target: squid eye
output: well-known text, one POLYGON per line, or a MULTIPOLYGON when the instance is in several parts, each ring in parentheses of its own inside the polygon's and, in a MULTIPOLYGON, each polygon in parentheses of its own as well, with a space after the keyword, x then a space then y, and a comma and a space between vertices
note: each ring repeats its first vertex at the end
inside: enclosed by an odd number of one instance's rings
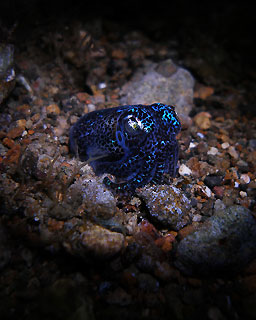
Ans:
POLYGON ((134 135, 135 134, 139 134, 143 128, 143 124, 141 123, 142 122, 133 116, 131 115, 125 118, 124 127, 127 132, 134 135))

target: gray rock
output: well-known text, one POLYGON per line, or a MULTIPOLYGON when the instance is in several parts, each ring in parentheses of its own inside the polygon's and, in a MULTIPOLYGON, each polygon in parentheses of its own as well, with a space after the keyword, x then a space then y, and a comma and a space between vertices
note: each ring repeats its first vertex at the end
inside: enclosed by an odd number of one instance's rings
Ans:
POLYGON ((235 272, 239 270, 249 262, 252 258, 256 257, 256 222, 249 210, 244 207, 236 205, 218 211, 201 226, 198 230, 181 240, 177 247, 176 256, 177 259, 175 263, 178 268, 186 274, 190 275, 197 274, 212 274, 222 272, 235 272))
POLYGON ((1 44, 0 47, 0 104, 1 104, 3 100, 7 97, 13 88, 15 84, 15 73, 13 65, 14 63, 14 49, 13 45, 8 44, 10 45, 1 44))
POLYGON ((138 195, 142 197, 145 202, 150 214, 151 218, 156 222, 160 224, 164 227, 170 227, 175 230, 179 230, 187 224, 189 220, 189 216, 188 215, 191 207, 190 202, 184 194, 182 190, 170 185, 159 185, 155 186, 146 186, 145 188, 137 190, 138 195))
POLYGON ((150 63, 145 66, 143 70, 139 70, 127 84, 122 89, 121 94, 124 96, 120 99, 122 104, 150 104, 158 102, 175 106, 178 114, 188 115, 192 108, 193 104, 193 95, 194 79, 188 71, 176 65, 169 59, 158 64, 154 63, 150 63))

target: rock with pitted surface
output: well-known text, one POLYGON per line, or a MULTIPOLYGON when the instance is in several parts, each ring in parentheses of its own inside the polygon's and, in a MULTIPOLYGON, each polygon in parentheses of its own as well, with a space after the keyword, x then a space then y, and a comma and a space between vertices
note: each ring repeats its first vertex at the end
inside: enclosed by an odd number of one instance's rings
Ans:
POLYGON ((219 210, 211 217, 197 230, 181 240, 177 248, 176 257, 176 266, 183 272, 190 275, 199 274, 212 274, 222 272, 234 272, 238 271, 256 256, 256 223, 255 219, 250 211, 242 206, 235 205, 230 207, 219 210))
POLYGON ((190 73, 186 69, 176 66, 170 58, 158 64, 149 62, 142 70, 137 71, 129 82, 123 86, 121 102, 123 104, 151 104, 155 102, 161 101, 162 103, 174 105, 178 114, 183 115, 188 115, 192 109, 193 103, 193 97, 194 79, 190 73))

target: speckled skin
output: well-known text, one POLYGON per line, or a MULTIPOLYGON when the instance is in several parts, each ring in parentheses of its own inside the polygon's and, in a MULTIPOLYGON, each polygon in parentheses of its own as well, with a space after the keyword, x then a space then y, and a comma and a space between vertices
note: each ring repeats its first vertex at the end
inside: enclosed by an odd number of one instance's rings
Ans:
POLYGON ((87 114, 81 117, 73 126, 70 131, 70 151, 79 156, 82 161, 89 161, 94 170, 97 175, 108 173, 116 176, 116 182, 111 181, 107 176, 104 180, 104 183, 114 189, 131 191, 150 182, 155 183, 161 183, 163 180, 163 174, 166 173, 171 176, 175 176, 177 166, 178 154, 178 144, 176 140, 176 135, 180 132, 181 125, 173 106, 156 103, 148 106, 142 105, 130 105, 96 111, 87 114))

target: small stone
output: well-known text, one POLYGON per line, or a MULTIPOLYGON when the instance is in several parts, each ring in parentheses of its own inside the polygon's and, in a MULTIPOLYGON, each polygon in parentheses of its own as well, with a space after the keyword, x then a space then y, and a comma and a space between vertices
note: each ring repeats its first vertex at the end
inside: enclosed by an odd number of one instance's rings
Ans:
POLYGON ((13 146, 14 148, 15 143, 14 140, 7 137, 3 139, 3 145, 11 149, 13 146))
POLYGON ((26 121, 26 125, 24 126, 28 129, 31 129, 33 125, 33 123, 31 119, 30 119, 26 121))
POLYGON ((95 105, 96 104, 105 103, 105 95, 101 93, 95 93, 93 97, 91 99, 95 105))
POLYGON ((146 233, 150 235, 153 239, 157 237, 158 235, 157 231, 153 224, 149 223, 147 220, 143 220, 139 225, 140 229, 140 231, 146 233))
POLYGON ((25 127, 16 127, 8 131, 7 136, 7 137, 11 139, 16 139, 14 138, 20 137, 25 129, 25 127))
POLYGON ((231 156, 232 157, 235 159, 238 159, 239 155, 235 148, 236 147, 231 146, 228 148, 228 152, 231 156))
POLYGON ((184 164, 182 164, 179 168, 179 173, 181 176, 190 175, 192 174, 192 170, 189 169, 191 168, 189 168, 184 164))
POLYGON ((199 98, 204 100, 210 96, 214 93, 214 91, 213 87, 207 86, 205 86, 201 85, 194 93, 194 98, 199 98))
POLYGON ((204 197, 210 198, 212 196, 212 192, 211 191, 206 185, 201 185, 198 184, 194 185, 192 189, 195 193, 200 195, 204 197))
POLYGON ((55 219, 49 218, 48 221, 48 227, 51 232, 55 232, 63 229, 64 225, 64 221, 59 221, 55 219))
POLYGON ((225 191, 224 187, 220 186, 214 186, 213 191, 216 197, 220 198, 221 199, 223 198, 224 194, 224 189, 225 191))
POLYGON ((200 222, 202 218, 203 217, 199 214, 195 214, 197 215, 194 215, 192 221, 195 222, 200 222))
POLYGON ((87 228, 81 235, 81 242, 85 249, 99 257, 109 257, 114 255, 118 253, 123 248, 124 244, 124 237, 122 233, 112 232, 100 226, 94 225, 87 228))
POLYGON ((20 156, 21 149, 20 145, 14 145, 13 148, 10 149, 6 154, 4 160, 5 163, 15 163, 17 164, 19 160, 20 156))
POLYGON ((84 92, 78 92, 76 95, 76 96, 80 102, 86 103, 87 102, 89 98, 89 94, 84 92))
POLYGON ((241 192, 239 193, 242 198, 243 198, 247 197, 247 193, 243 191, 239 191, 241 192))
POLYGON ((183 227, 188 223, 189 219, 188 215, 191 207, 190 202, 182 190, 175 187, 171 185, 159 185, 155 186, 146 187, 138 190, 137 194, 142 197, 145 202, 150 214, 151 218, 153 219, 165 227, 170 227, 175 230, 179 230, 183 227))
POLYGON ((190 141, 189 148, 190 149, 195 148, 197 145, 197 143, 191 142, 190 141))
POLYGON ((174 235, 170 234, 167 235, 159 238, 155 240, 155 244, 159 247, 160 247, 162 251, 166 252, 166 253, 172 250, 172 246, 175 239, 174 235))
POLYGON ((210 175, 209 175, 205 177, 204 182, 209 188, 213 188, 215 186, 220 186, 222 184, 223 178, 222 176, 210 175))
POLYGON ((221 134, 219 138, 223 141, 221 142, 229 142, 230 140, 229 136, 228 136, 225 134, 221 134))
POLYGON ((96 108, 95 104, 90 103, 86 106, 88 107, 88 111, 91 112, 96 110, 96 108))
POLYGON ((250 183, 250 178, 248 174, 242 174, 240 177, 240 181, 243 183, 247 184, 250 183))
POLYGON ((112 58, 117 59, 122 59, 126 58, 126 54, 124 50, 120 49, 114 49, 112 52, 112 58))
POLYGON ((207 112, 200 112, 194 117, 194 121, 197 127, 198 127, 203 130, 206 130, 210 128, 211 126, 211 120, 210 122, 211 115, 207 112))
POLYGON ((228 146, 230 146, 228 142, 225 142, 221 144, 222 149, 224 149, 224 150, 228 148, 230 147, 228 146))
POLYGON ((218 150, 217 148, 213 147, 211 147, 209 151, 206 153, 209 155, 213 155, 213 156, 217 155, 219 151, 218 150))
POLYGON ((52 114, 59 115, 60 113, 60 109, 58 105, 56 104, 52 104, 46 107, 47 114, 52 114))
POLYGON ((201 139, 205 139, 203 138, 205 137, 203 133, 199 132, 197 132, 197 136, 201 139))
POLYGON ((20 127, 25 128, 26 126, 26 119, 20 119, 16 121, 18 127, 20 127))
POLYGON ((34 114, 31 118, 31 119, 33 122, 34 123, 35 123, 40 120, 40 116, 41 117, 39 113, 34 114))
POLYGON ((78 117, 74 115, 73 114, 70 118, 70 124, 73 125, 74 124, 78 121, 79 117, 78 117))
POLYGON ((27 104, 22 104, 24 105, 19 105, 21 106, 17 107, 17 110, 25 115, 28 115, 26 116, 30 115, 31 111, 31 107, 27 104))
POLYGON ((116 201, 113 195, 110 190, 106 189, 104 185, 99 183, 96 179, 89 179, 83 182, 85 186, 84 189, 85 191, 83 195, 83 199, 86 210, 90 215, 96 217, 100 216, 105 219, 109 219, 115 215, 117 210, 116 205, 116 201))
POLYGON ((195 226, 191 224, 191 225, 186 226, 180 230, 179 229, 178 235, 180 239, 182 239, 186 237, 186 236, 190 234, 196 230, 195 226))
POLYGON ((208 148, 208 144, 206 142, 202 141, 200 141, 197 146, 198 147, 196 147, 199 154, 205 154, 207 152, 208 148))

